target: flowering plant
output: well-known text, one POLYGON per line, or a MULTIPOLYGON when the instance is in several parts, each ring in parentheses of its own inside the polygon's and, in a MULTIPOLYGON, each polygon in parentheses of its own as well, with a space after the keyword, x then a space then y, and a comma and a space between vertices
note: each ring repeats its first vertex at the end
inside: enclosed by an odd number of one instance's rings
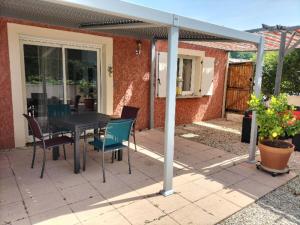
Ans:
POLYGON ((248 103, 251 109, 256 112, 257 118, 257 123, 259 127, 259 137, 261 141, 267 139, 273 141, 281 137, 292 136, 296 135, 296 134, 300 133, 300 120, 297 120, 293 113, 295 110, 294 106, 288 105, 287 96, 286 94, 281 94, 278 96, 272 96, 269 103, 269 106, 267 107, 263 99, 263 96, 257 97, 255 95, 251 95, 251 99, 248 103))

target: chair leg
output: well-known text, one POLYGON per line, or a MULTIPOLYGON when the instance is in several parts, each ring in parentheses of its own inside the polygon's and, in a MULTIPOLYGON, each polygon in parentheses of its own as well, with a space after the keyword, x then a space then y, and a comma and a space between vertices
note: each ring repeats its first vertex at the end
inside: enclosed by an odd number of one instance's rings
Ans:
POLYGON ((87 147, 86 132, 84 132, 84 141, 83 156, 83 171, 85 171, 86 163, 86 154, 87 148, 86 150, 87 147))
POLYGON ((35 159, 36 151, 36 145, 34 141, 33 148, 33 156, 31 166, 32 169, 34 166, 35 159))
POLYGON ((66 161, 66 152, 65 145, 63 145, 64 158, 66 161))
POLYGON ((45 167, 46 159, 46 151, 44 147, 43 150, 43 160, 42 169, 41 173, 40 178, 43 178, 44 171, 45 167))
POLYGON ((105 175, 104 160, 104 150, 102 150, 102 165, 103 179, 103 183, 105 183, 106 182, 105 175))
POLYGON ((113 150, 112 152, 112 163, 114 163, 115 156, 115 152, 113 150))
POLYGON ((137 152, 136 139, 135 134, 135 130, 133 130, 133 133, 132 133, 134 141, 135 148, 135 152, 137 152))
POLYGON ((131 170, 130 157, 130 152, 129 143, 128 145, 128 150, 127 148, 128 152, 128 160, 129 170, 129 174, 131 174, 131 170))

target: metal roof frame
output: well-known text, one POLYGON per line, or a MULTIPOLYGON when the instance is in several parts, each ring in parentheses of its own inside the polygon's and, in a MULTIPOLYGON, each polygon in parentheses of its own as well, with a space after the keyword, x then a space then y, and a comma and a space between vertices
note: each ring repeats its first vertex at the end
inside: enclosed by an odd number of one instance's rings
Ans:
MULTIPOLYGON (((249 42, 251 43, 258 44, 260 40, 260 36, 246 32, 224 27, 174 14, 129 3, 115 0, 90 0, 86 1, 80 0, 42 0, 38 1, 34 0, 25 0, 21 1, 11 0, 0 0, 0 15, 14 17, 13 13, 20 18, 25 18, 32 19, 39 22, 47 22, 47 18, 52 23, 56 16, 56 12, 50 12, 44 20, 38 21, 40 15, 47 13, 48 6, 54 6, 58 9, 63 8, 67 8, 77 13, 77 17, 85 13, 90 13, 92 19, 96 15, 107 17, 105 24, 101 24, 103 28, 98 27, 98 29, 105 30, 109 33, 130 35, 134 36, 134 32, 140 32, 143 28, 146 35, 141 34, 140 37, 148 38, 167 39, 167 28, 171 26, 177 26, 180 30, 179 38, 187 40, 191 37, 190 40, 225 40, 249 42), (115 20, 124 26, 118 29, 118 25, 112 23, 110 30, 103 27, 110 25, 110 20, 115 20), (15 10, 9 13, 5 6, 10 5, 18 9, 20 11, 15 10), (152 32, 160 30, 161 33, 156 37, 152 32), (24 8, 32 9, 30 12, 26 12, 24 8), (125 29, 126 25, 131 27, 125 29), (154 37, 150 37, 149 35, 153 35, 154 37), (50 18, 52 14, 53 18, 50 18)), ((85 27, 87 30, 88 24, 92 21, 81 21, 80 25, 76 28, 81 28, 85 27)), ((66 20, 69 24, 74 18, 66 18, 66 20)), ((91 27, 90 25, 89 29, 96 30, 91 27)), ((97 20, 91 22, 97 23, 97 20)))

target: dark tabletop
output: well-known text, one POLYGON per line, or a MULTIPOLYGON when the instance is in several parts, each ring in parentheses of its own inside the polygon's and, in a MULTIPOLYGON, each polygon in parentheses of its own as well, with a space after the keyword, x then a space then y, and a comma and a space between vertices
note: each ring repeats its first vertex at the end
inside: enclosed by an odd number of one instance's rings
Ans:
POLYGON ((111 120, 110 116, 109 116, 105 114, 93 112, 87 112, 83 113, 77 113, 63 117, 55 118, 49 118, 48 121, 50 126, 53 127, 69 129, 73 131, 78 130, 83 131, 87 129, 95 129, 103 127, 105 127, 107 123, 111 120))

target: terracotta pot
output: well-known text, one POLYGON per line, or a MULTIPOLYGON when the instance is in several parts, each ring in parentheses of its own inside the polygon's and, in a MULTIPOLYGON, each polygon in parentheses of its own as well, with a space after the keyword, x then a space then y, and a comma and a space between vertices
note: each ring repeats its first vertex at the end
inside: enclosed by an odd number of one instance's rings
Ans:
POLYGON ((87 98, 85 99, 84 100, 85 108, 88 110, 93 111, 94 110, 94 106, 95 100, 94 98, 87 98))
POLYGON ((260 142, 258 145, 259 151, 260 149, 261 160, 261 164, 265 167, 272 169, 279 170, 284 170, 287 166, 290 157, 294 150, 295 146, 293 144, 283 141, 279 141, 278 139, 278 142, 283 142, 288 144, 288 147, 284 148, 276 147, 272 147, 260 142))

